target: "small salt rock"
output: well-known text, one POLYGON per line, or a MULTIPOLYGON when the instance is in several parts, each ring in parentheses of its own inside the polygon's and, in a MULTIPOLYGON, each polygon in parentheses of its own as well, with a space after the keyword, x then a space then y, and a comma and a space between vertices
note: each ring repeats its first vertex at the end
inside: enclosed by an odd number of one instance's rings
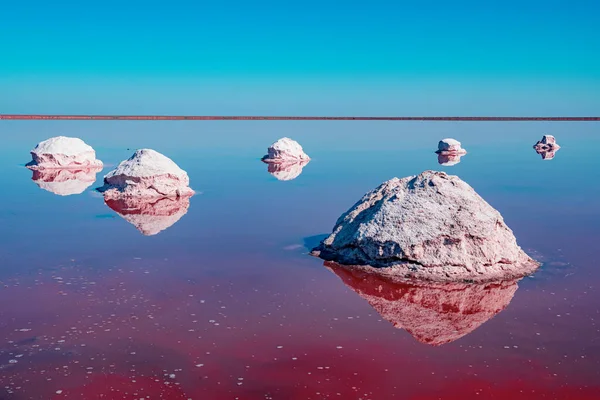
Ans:
POLYGON ((438 153, 442 152, 455 153, 459 153, 464 154, 467 152, 461 146, 461 142, 451 138, 446 138, 439 141, 438 146, 438 153))

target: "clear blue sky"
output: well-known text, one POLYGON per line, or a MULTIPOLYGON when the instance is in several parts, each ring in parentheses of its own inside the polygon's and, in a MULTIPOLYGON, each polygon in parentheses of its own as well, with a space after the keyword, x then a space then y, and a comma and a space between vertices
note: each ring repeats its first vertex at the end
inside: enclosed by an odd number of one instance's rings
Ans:
POLYGON ((152 2, 107 0, 102 2, 21 0, 3 3, 0 13, 0 112, 222 113, 311 114, 466 114, 540 114, 597 115, 600 105, 600 1, 515 0, 421 1, 314 1, 291 2, 262 0, 204 2, 188 1, 152 2))

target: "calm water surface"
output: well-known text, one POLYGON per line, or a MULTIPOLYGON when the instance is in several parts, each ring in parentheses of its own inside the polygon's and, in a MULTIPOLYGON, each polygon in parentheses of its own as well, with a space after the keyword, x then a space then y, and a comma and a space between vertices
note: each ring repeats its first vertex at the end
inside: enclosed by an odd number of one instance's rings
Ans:
POLYGON ((0 399, 448 399, 600 399, 600 205, 599 124, 590 123, 209 122, 119 122, 3 121, 0 125, 4 143, 0 151, 1 204, 0 219, 0 399), (343 270, 306 254, 331 229, 337 218, 365 193, 387 179, 417 174, 427 169, 443 170, 461 177, 502 214, 524 250, 544 264, 533 277, 489 285, 400 284, 343 270), (156 149, 175 160, 188 174, 197 194, 186 204, 148 205, 147 210, 163 210, 163 216, 147 217, 120 204, 107 205, 93 189, 101 184, 103 175, 142 146, 156 149), (30 160, 29 151, 40 140, 59 135, 78 136, 94 147, 106 168, 96 175, 78 177, 88 183, 70 186, 56 177, 33 176, 23 165, 30 160), (312 159, 295 180, 278 181, 259 160, 269 144, 284 135, 298 140, 312 159), (441 167, 433 151, 442 137, 455 137, 470 152, 455 166, 441 167), (531 147, 545 133, 554 134, 562 147, 552 160, 543 160, 531 147), (51 190, 79 192, 68 196, 55 195, 51 190))

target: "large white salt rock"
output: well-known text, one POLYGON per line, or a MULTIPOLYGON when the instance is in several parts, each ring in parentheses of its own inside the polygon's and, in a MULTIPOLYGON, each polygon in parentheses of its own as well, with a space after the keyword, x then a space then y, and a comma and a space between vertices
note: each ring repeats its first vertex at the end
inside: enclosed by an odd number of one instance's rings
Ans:
POLYGON ((102 162, 96 159, 96 155, 94 149, 79 138, 75 138, 62 136, 57 136, 38 143, 31 151, 32 161, 27 164, 27 168, 36 169, 69 168, 78 169, 102 167, 102 162))
POLYGON ((272 144, 268 149, 268 154, 261 159, 265 162, 274 163, 280 162, 301 161, 306 161, 310 160, 309 156, 304 152, 302 146, 297 142, 289 138, 284 137, 272 144))
POLYGON ((438 153, 459 153, 466 154, 466 150, 463 149, 460 142, 454 139, 450 138, 446 138, 441 140, 438 144, 438 153))
POLYGON ((293 162, 275 163, 268 163, 268 172, 272 175, 277 179, 281 181, 287 181, 292 180, 296 178, 301 174, 303 169, 309 162, 309 160, 304 160, 302 161, 293 162))
POLYGON ((101 167, 96 168, 80 169, 81 170, 71 169, 38 169, 34 170, 32 179, 40 188, 61 196, 79 194, 83 192, 96 181, 96 174, 101 171, 101 167))
POLYGON ((333 272, 349 287, 368 302, 381 316, 396 328, 405 330, 421 343, 437 346, 455 341, 470 333, 505 309, 511 301, 518 287, 517 280, 481 283, 433 282, 400 279, 396 277, 379 274, 371 268, 343 266, 332 262, 326 262, 325 266, 333 272))
POLYGON ((155 235, 173 225, 187 213, 190 201, 189 195, 185 197, 165 197, 159 198, 135 197, 105 198, 105 203, 127 221, 133 225, 144 235, 148 236, 155 235))
POLYGON ((104 186, 98 189, 108 198, 129 197, 181 197, 190 196, 195 193, 189 186, 189 178, 186 172, 168 157, 151 149, 139 149, 128 159, 120 163, 117 168, 107 174, 104 178, 104 186))
POLYGON ((349 210, 338 219, 332 233, 312 253, 326 260, 345 264, 370 265, 396 275, 441 281, 474 280, 479 281, 520 277, 532 273, 539 265, 518 246, 512 231, 507 227, 501 215, 475 192, 469 185, 456 176, 450 176, 443 172, 426 171, 418 175, 400 179, 393 178, 368 193, 349 210))

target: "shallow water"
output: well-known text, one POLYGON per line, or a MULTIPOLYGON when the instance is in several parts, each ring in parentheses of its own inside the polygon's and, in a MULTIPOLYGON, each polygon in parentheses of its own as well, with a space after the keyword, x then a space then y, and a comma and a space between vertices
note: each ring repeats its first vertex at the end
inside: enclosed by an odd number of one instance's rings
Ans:
POLYGON ((0 153, 2 204, 0 211, 0 399, 129 399, 152 398, 179 399, 470 399, 600 399, 600 266, 596 253, 600 240, 600 170, 597 159, 600 138, 597 123, 295 122, 121 122, 3 121, 0 125, 4 140, 0 153), (363 194, 391 177, 414 175, 430 168, 458 175, 503 215, 524 250, 544 264, 535 276, 491 286, 463 286, 401 285, 326 266, 306 253, 363 194), (192 188, 197 191, 188 206, 170 205, 177 217, 146 235, 112 209, 96 191, 105 173, 140 147, 153 148, 172 158, 189 174, 192 188), (60 196, 39 187, 23 164, 29 161, 29 150, 40 141, 56 135, 78 136, 94 147, 105 168, 81 194, 60 196), (283 135, 298 140, 312 159, 294 180, 278 181, 259 160, 268 145, 283 135), (442 137, 458 138, 468 152, 456 166, 440 166, 433 151, 442 137), (561 147, 552 160, 543 160, 531 147, 545 133, 555 135, 561 147))

